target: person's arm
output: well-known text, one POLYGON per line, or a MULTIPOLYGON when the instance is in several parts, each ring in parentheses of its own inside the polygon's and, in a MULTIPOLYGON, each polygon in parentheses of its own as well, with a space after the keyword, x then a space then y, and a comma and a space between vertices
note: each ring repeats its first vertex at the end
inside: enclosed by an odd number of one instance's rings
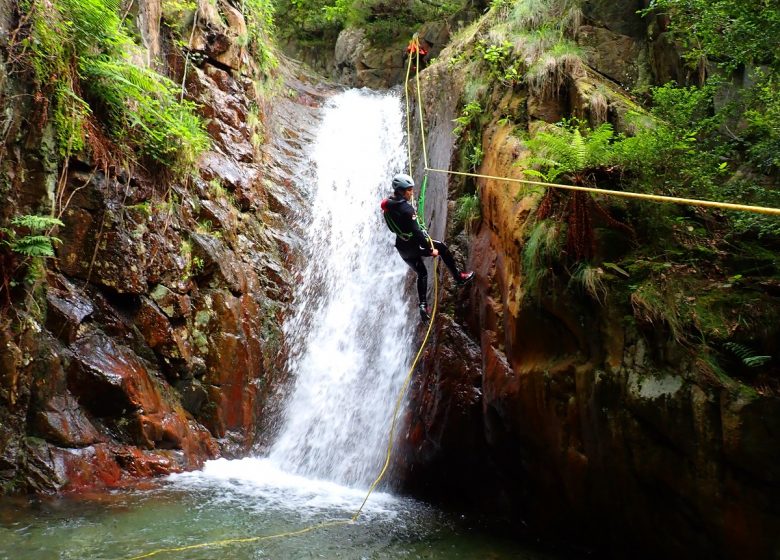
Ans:
POLYGON ((401 211, 401 216, 402 223, 399 224, 403 231, 408 232, 412 234, 412 239, 416 241, 420 246, 430 249, 431 245, 430 237, 427 234, 419 225, 415 217, 415 213, 411 204, 407 203, 402 206, 401 211))

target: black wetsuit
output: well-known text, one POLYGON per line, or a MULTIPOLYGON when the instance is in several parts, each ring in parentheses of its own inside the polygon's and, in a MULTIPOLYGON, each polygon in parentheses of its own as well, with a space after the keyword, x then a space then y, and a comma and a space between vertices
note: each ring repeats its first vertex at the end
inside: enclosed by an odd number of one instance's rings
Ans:
POLYGON ((417 287, 420 304, 427 304, 427 269, 421 257, 431 256, 431 243, 438 252, 445 264, 456 280, 461 277, 454 259, 448 248, 443 242, 431 239, 426 232, 418 225, 416 212, 410 203, 401 195, 394 195, 382 203, 382 208, 389 220, 388 225, 396 235, 395 246, 403 260, 417 273, 417 287))

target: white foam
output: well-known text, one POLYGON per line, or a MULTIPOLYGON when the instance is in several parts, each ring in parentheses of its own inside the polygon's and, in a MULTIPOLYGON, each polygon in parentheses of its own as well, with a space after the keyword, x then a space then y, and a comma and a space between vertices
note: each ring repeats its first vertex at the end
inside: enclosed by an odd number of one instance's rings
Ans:
MULTIPOLYGON (((226 501, 239 501, 259 510, 271 510, 294 512, 303 516, 335 515, 349 517, 362 504, 367 489, 343 486, 330 481, 304 477, 283 471, 268 459, 260 458, 248 458, 240 460, 219 459, 207 462, 202 470, 172 475, 168 478, 178 488, 213 490, 226 501)), ((369 517, 394 517, 402 501, 389 494, 376 491, 363 509, 369 517)))
POLYGON ((410 362, 413 324, 408 295, 404 291, 408 268, 393 249, 394 238, 383 222, 379 202, 389 194, 393 175, 404 170, 406 159, 402 106, 398 96, 352 89, 333 98, 326 107, 312 154, 317 179, 309 191, 311 213, 306 235, 307 261, 294 301, 295 312, 283 328, 291 350, 289 366, 296 384, 287 404, 279 436, 270 453, 270 459, 285 470, 311 477, 335 481, 350 486, 370 484, 383 462, 394 404, 410 362))

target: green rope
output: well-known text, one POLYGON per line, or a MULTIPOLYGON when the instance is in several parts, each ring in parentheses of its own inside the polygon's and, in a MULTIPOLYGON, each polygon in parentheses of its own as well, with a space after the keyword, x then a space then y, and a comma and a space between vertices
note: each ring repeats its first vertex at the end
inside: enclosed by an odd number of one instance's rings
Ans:
POLYGON ((418 199, 417 221, 419 225, 422 230, 427 232, 425 221, 425 214, 424 210, 425 206, 426 193, 428 177, 427 172, 423 178, 418 199))

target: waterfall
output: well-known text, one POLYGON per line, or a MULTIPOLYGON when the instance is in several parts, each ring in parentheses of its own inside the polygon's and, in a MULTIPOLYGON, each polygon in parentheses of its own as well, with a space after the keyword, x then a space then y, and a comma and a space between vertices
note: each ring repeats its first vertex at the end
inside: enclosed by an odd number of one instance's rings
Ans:
POLYGON ((349 90, 328 101, 311 155, 314 177, 309 190, 309 214, 305 229, 305 267, 296 290, 293 315, 283 327, 291 352, 289 364, 295 384, 285 409, 279 434, 268 459, 284 471, 352 486, 366 485, 375 477, 383 462, 394 404, 410 363, 415 315, 411 312, 406 286, 407 268, 393 247, 393 238, 382 220, 379 201, 388 194, 392 175, 405 169, 406 157, 401 100, 395 94, 380 94, 363 90, 349 90))

